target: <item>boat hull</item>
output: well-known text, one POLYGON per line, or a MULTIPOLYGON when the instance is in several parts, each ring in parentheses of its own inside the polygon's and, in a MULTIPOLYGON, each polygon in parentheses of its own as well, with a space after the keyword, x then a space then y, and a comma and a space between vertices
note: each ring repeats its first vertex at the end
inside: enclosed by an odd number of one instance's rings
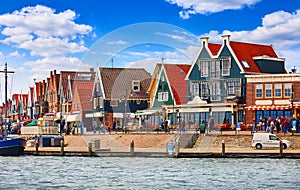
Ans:
POLYGON ((25 147, 24 146, 25 141, 23 139, 19 138, 18 139, 4 140, 0 141, 0 156, 18 156, 23 155, 25 147))

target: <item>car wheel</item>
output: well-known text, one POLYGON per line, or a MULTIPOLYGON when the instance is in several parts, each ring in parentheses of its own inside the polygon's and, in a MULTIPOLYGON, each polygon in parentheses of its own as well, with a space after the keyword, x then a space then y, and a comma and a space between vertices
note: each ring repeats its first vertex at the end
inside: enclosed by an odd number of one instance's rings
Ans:
POLYGON ((284 150, 285 149, 287 148, 287 145, 285 144, 282 145, 284 150))
POLYGON ((258 144, 255 145, 256 149, 262 149, 262 145, 258 143, 258 144))

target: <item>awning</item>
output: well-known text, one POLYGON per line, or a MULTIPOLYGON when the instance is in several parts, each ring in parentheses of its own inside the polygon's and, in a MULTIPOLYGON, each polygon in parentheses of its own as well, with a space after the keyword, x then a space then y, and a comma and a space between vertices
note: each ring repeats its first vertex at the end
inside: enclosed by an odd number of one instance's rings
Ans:
POLYGON ((69 115, 66 117, 66 121, 69 122, 77 121, 81 121, 81 119, 80 115, 76 114, 77 115, 69 115))
POLYGON ((85 114, 85 117, 88 118, 101 117, 103 117, 103 113, 101 112, 95 112, 93 113, 89 113, 85 114))
MULTIPOLYGON (((254 110, 252 111, 259 110, 288 110, 292 108, 291 105, 273 105, 269 106, 271 105, 266 106, 262 105, 258 106, 256 105, 252 105, 254 106, 248 106, 243 109, 247 110, 251 110, 249 111, 254 110)), ((294 108, 296 108, 296 105, 294 105, 294 108)), ((297 106, 299 106, 298 103, 297 106)))

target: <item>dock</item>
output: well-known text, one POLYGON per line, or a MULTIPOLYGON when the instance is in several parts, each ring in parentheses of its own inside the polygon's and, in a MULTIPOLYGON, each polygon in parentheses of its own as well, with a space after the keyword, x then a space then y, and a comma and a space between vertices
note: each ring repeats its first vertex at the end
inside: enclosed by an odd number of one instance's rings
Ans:
POLYGON ((179 148, 177 152, 170 152, 167 148, 167 143, 173 138, 174 134, 114 134, 96 134, 90 133, 82 135, 75 135, 65 136, 64 147, 37 147, 26 147, 24 151, 24 155, 39 156, 72 156, 95 157, 147 157, 160 158, 164 157, 177 158, 291 158, 296 159, 300 158, 300 135, 291 136, 290 133, 283 137, 293 143, 291 147, 281 152, 279 149, 268 149, 256 150, 251 147, 251 135, 249 131, 242 132, 238 137, 233 131, 220 133, 219 132, 206 136, 200 136, 193 148, 179 148), (225 142, 224 148, 221 141, 225 142))

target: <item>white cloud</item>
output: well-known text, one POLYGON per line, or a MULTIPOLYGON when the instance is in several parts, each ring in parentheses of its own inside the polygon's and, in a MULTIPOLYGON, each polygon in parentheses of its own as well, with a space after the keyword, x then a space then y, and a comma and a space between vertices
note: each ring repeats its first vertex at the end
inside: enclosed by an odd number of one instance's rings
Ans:
POLYGON ((33 7, 25 7, 18 11, 11 13, 0 15, 1 34, 5 37, 0 42, 10 45, 13 45, 19 48, 25 49, 30 51, 32 56, 42 56, 46 57, 51 56, 58 56, 56 55, 64 56, 69 53, 76 53, 85 51, 87 49, 84 45, 83 36, 92 32, 92 27, 88 25, 80 24, 75 23, 76 15, 75 11, 68 10, 58 13, 54 10, 48 7, 40 5, 33 7))
POLYGON ((15 51, 11 53, 10 52, 9 57, 18 57, 18 58, 26 55, 24 54, 25 53, 21 54, 17 51, 15 51))
POLYGON ((266 15, 262 18, 262 24, 253 30, 251 31, 232 31, 226 30, 221 33, 217 31, 211 31, 206 34, 201 35, 204 36, 210 36, 209 41, 215 43, 213 42, 221 43, 220 36, 223 34, 230 34, 233 41, 240 41, 253 43, 257 43, 269 45, 273 45, 275 50, 279 57, 286 58, 286 67, 288 70, 294 66, 294 65, 299 66, 300 54, 298 53, 300 50, 300 10, 296 10, 296 12, 290 13, 284 11, 280 11, 276 12, 266 15))
POLYGON ((58 57, 56 58, 47 58, 39 59, 35 61, 29 61, 24 63, 24 64, 29 72, 37 72, 41 73, 45 72, 48 74, 54 67, 57 71, 64 70, 72 70, 76 71, 80 69, 84 69, 88 70, 90 66, 86 64, 83 64, 78 58, 72 57, 58 57))
POLYGON ((107 42, 107 44, 112 45, 124 45, 128 44, 128 42, 121 40, 117 40, 119 41, 111 41, 107 42))
POLYGON ((238 10, 243 8, 246 6, 251 6, 262 0, 242 0, 244 1, 237 0, 225 0, 227 1, 221 0, 165 0, 168 2, 176 5, 183 8, 183 10, 179 12, 180 17, 184 19, 188 19, 192 14, 207 14, 212 13, 221 12, 225 10, 238 10))
POLYGON ((4 55, 1 51, 0 54, 0 58, 4 57, 4 55))
POLYGON ((83 52, 87 50, 87 48, 86 47, 75 42, 70 42, 66 39, 54 38, 48 37, 50 38, 39 38, 35 40, 31 41, 27 41, 20 44, 19 47, 23 49, 26 49, 31 51, 31 56, 39 56, 48 57, 59 56, 63 56, 69 53, 74 53, 83 52))

